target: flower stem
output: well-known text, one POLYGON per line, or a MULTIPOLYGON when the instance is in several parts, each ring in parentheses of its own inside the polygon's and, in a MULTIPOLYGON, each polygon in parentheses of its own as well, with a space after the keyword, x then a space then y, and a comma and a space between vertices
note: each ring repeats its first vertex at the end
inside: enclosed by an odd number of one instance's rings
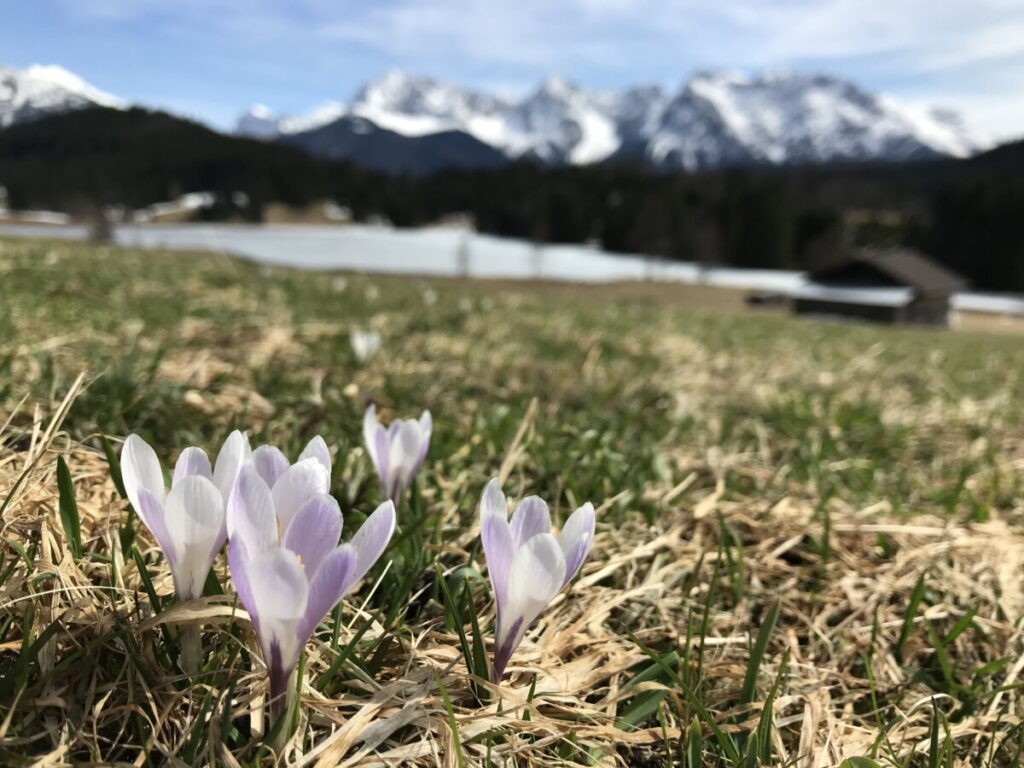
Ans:
POLYGON ((200 626, 196 624, 190 624, 183 627, 180 640, 181 648, 180 661, 183 671, 189 675, 195 675, 200 670, 201 652, 201 641, 200 626))

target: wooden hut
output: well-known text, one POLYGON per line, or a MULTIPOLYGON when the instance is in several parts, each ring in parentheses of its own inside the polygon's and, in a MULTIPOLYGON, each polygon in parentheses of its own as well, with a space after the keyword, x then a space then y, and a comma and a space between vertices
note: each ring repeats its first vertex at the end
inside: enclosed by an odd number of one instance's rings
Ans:
POLYGON ((809 274, 807 280, 793 294, 793 311, 799 314, 838 317, 876 322, 947 325, 949 321, 950 301, 952 294, 965 288, 965 280, 917 251, 908 249, 863 249, 849 252, 840 259, 809 274))

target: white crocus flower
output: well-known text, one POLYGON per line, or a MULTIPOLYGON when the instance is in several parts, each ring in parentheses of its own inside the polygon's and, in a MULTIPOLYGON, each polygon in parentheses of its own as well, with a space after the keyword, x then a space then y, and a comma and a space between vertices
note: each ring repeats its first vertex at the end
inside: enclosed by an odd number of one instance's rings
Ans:
POLYGON ((350 334, 350 340, 356 359, 361 363, 366 363, 376 355, 382 344, 382 338, 380 333, 376 330, 364 331, 357 329, 353 329, 350 334))
POLYGON ((125 440, 120 459, 123 482, 130 501, 138 516, 151 532, 164 553, 172 572, 176 594, 179 600, 186 601, 200 596, 214 559, 226 539, 225 507, 236 479, 243 465, 251 460, 252 454, 247 437, 235 430, 224 443, 213 466, 203 449, 190 446, 181 453, 175 466, 170 490, 166 490, 162 469, 155 452, 140 436, 132 434, 125 440))
POLYGON ((415 475, 422 465, 428 452, 432 431, 432 420, 430 412, 425 410, 418 420, 394 419, 387 428, 377 422, 375 405, 370 405, 365 413, 363 427, 366 447, 379 476, 383 495, 397 504, 404 490, 409 488, 415 475))
POLYGON ((485 488, 480 505, 482 543, 496 604, 495 649, 493 663, 493 682, 500 682, 510 658, 530 627, 549 603, 577 573, 590 550, 595 532, 595 508, 588 502, 576 510, 565 523, 559 537, 552 535, 548 505, 536 495, 522 499, 509 522, 507 502, 496 477, 485 488))

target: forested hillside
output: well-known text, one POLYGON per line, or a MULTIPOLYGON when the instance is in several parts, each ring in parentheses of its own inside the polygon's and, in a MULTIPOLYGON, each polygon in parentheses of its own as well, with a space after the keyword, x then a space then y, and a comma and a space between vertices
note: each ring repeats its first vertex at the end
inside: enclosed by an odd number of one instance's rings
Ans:
POLYGON ((655 173, 640 165, 616 164, 551 169, 523 162, 486 170, 453 170, 421 176, 384 175, 341 162, 312 158, 295 147, 223 135, 192 122, 158 112, 96 108, 42 119, 0 131, 0 185, 7 187, 9 207, 81 211, 107 204, 136 208, 193 191, 217 192, 219 204, 199 214, 204 217, 260 220, 263 205, 274 200, 298 207, 329 198, 351 208, 357 220, 379 215, 402 227, 428 224, 452 213, 470 213, 481 231, 548 242, 596 242, 608 250, 647 253, 667 258, 766 268, 812 268, 847 243, 915 245, 965 275, 978 290, 1024 291, 1024 143, 1009 144, 969 160, 941 160, 916 163, 794 167, 750 167, 695 173, 655 173))

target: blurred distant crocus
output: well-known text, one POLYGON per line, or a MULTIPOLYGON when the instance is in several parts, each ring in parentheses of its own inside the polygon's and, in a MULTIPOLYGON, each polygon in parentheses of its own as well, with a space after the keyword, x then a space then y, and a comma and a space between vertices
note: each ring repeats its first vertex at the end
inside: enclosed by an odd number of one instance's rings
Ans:
POLYGON ((518 505, 509 523, 507 502, 497 478, 488 482, 481 500, 481 538, 496 605, 495 649, 493 662, 492 681, 499 684, 512 654, 520 644, 526 632, 547 605, 575 576, 590 550, 595 530, 595 509, 588 501, 568 518, 558 538, 551 534, 551 520, 547 504, 537 496, 527 497, 518 505))
POLYGON ((367 362, 375 356, 381 347, 382 339, 380 332, 374 330, 368 331, 364 331, 357 329, 353 329, 350 334, 350 340, 356 359, 361 363, 367 362))
POLYGON ((270 676, 271 711, 275 718, 286 710, 290 680, 304 647, 320 622, 382 554, 395 528, 395 507, 389 500, 379 506, 360 528, 349 543, 338 546, 343 517, 336 501, 324 492, 308 496, 297 510, 292 510, 289 498, 281 508, 277 486, 272 490, 254 466, 243 468, 228 504, 227 516, 229 535, 228 560, 236 590, 251 619, 270 676))
POLYGON ((377 422, 375 405, 370 405, 364 416, 364 437, 369 454, 379 476, 383 495, 397 504, 404 490, 409 488, 416 473, 422 465, 428 452, 432 429, 431 413, 425 409, 418 420, 394 419, 387 428, 377 422))
POLYGON ((242 432, 234 431, 227 438, 212 467, 206 453, 198 447, 185 448, 176 462, 170 492, 166 490, 161 466, 154 450, 139 436, 132 434, 125 440, 120 459, 123 482, 130 501, 138 516, 149 529, 165 554, 173 575, 176 596, 183 602, 200 596, 214 559, 226 539, 225 505, 241 468, 252 456, 248 439, 242 432))

